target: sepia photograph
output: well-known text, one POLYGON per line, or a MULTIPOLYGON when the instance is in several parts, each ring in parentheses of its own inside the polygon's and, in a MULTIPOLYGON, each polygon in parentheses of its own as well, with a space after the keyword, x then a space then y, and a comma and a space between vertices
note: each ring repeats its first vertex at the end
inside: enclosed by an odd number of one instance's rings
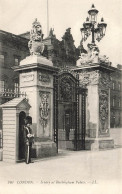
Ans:
POLYGON ((0 194, 105 194, 122 194, 122 90, 122 0, 49 0, 0 0, 0 194))

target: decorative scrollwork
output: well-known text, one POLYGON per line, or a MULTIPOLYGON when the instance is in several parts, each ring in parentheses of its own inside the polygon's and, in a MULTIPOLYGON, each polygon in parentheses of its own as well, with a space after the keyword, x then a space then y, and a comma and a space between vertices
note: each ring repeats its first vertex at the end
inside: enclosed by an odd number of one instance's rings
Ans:
POLYGON ((73 70, 69 69, 69 67, 65 66, 67 67, 62 68, 59 70, 59 74, 68 73, 75 77, 76 78, 80 77, 79 76, 79 73, 78 73, 73 70))
POLYGON ((50 81, 50 76, 47 74, 39 74, 39 81, 49 83, 50 81))
POLYGON ((109 96, 108 91, 102 90, 101 89, 99 96, 99 112, 100 120, 102 127, 102 131, 106 130, 105 129, 105 123, 107 122, 108 118, 108 112, 109 114, 108 105, 108 98, 109 96))
POLYGON ((109 73, 101 72, 100 75, 99 84, 100 88, 106 89, 104 88, 109 89, 111 86, 111 74, 109 73))
POLYGON ((49 96, 49 93, 44 92, 40 92, 41 101, 39 109, 40 111, 40 120, 41 124, 43 127, 44 129, 46 127, 48 123, 49 113, 49 104, 48 100, 49 96))
POLYGON ((92 71, 92 72, 85 71, 80 73, 79 76, 80 85, 83 86, 87 86, 89 83, 91 85, 98 84, 99 78, 99 74, 97 70, 96 71, 92 71))
POLYGON ((72 100, 72 86, 70 81, 68 80, 70 79, 65 78, 61 80, 60 89, 61 98, 65 101, 72 100))

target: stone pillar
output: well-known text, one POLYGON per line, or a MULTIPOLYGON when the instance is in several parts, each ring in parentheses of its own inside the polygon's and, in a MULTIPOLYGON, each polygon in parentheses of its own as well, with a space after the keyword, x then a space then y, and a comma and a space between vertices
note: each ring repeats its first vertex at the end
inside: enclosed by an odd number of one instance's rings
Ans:
POLYGON ((86 131, 85 148, 88 149, 94 150, 105 149, 113 148, 114 146, 114 142, 112 138, 110 138, 110 88, 111 78, 110 76, 112 71, 112 67, 108 67, 107 65, 102 65, 96 64, 90 66, 90 65, 82 67, 77 69, 77 72, 79 72, 80 85, 87 88, 88 90, 87 102, 86 113, 87 117, 86 118, 86 131))
POLYGON ((30 111, 29 113, 32 118, 32 127, 35 134, 34 153, 33 157, 40 157, 54 155, 56 154, 56 145, 54 142, 53 118, 53 73, 58 69, 54 67, 53 68, 53 63, 49 60, 42 56, 35 55, 31 55, 25 59, 20 62, 20 66, 16 67, 14 71, 19 71, 20 89, 21 92, 26 92, 27 97, 31 106, 30 111))

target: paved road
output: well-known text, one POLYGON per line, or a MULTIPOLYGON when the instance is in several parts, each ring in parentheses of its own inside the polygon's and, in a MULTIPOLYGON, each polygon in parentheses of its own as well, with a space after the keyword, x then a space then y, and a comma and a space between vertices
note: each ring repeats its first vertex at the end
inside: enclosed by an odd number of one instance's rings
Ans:
POLYGON ((35 162, 28 165, 24 163, 12 164, 7 163, 3 162, 0 162, 0 185, 2 189, 0 189, 0 194, 4 194, 5 189, 5 194, 9 193, 13 194, 26 193, 30 193, 39 194, 37 193, 45 194, 49 193, 58 194, 67 193, 65 194, 72 193, 81 193, 81 188, 85 193, 84 194, 88 193, 92 194, 97 193, 95 189, 99 188, 99 194, 108 194, 110 189, 110 194, 122 194, 122 190, 121 189, 120 184, 122 184, 122 148, 117 149, 102 151, 90 152, 92 151, 80 151, 76 152, 70 151, 60 151, 59 155, 55 157, 37 160, 33 160, 35 162), (15 192, 15 187, 19 191, 15 192))

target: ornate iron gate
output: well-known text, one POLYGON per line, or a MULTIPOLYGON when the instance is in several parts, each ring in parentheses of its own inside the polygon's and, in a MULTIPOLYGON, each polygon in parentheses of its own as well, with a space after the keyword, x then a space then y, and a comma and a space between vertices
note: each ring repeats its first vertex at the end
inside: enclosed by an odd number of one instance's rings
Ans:
POLYGON ((64 70, 55 75, 54 76, 54 142, 55 142, 57 146, 57 150, 58 152, 58 148, 65 149, 77 150, 81 149, 85 149, 85 132, 86 124, 85 120, 86 118, 85 113, 86 115, 85 109, 86 105, 86 90, 79 87, 79 81, 78 74, 75 74, 71 72, 68 71, 70 70, 64 70))

